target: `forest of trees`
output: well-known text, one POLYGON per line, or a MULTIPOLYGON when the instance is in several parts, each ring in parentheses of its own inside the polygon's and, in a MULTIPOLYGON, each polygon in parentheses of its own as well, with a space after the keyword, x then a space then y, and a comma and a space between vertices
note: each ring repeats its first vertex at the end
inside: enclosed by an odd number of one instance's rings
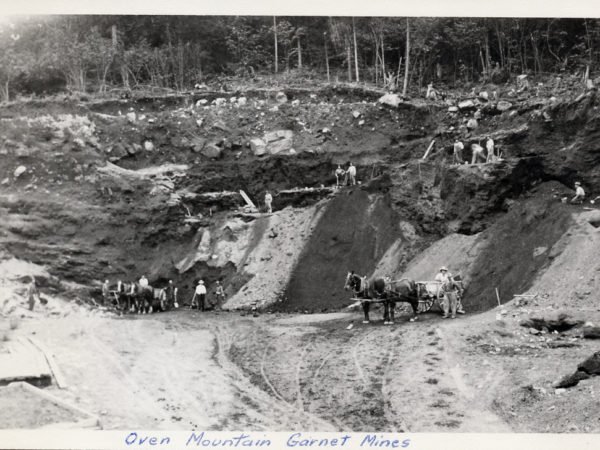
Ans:
POLYGON ((512 75, 524 73, 535 75, 551 73, 594 71, 600 62, 600 21, 595 19, 465 18, 268 17, 228 16, 36 16, 26 18, 22 17, 0 26, 0 100, 9 100, 17 94, 49 94, 62 91, 102 93, 112 89, 134 89, 149 86, 186 90, 217 76, 255 77, 261 75, 299 72, 304 75, 333 82, 365 82, 392 90, 403 91, 420 88, 430 82, 440 85, 454 86, 475 81, 501 83, 512 75))

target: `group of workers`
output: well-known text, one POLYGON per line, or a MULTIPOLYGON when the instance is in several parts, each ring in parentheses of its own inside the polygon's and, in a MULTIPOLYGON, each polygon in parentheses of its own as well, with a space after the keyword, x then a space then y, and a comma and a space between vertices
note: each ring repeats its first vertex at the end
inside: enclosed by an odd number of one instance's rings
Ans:
MULTIPOLYGON (((145 275, 142 275, 136 284, 134 281, 126 286, 121 280, 118 280, 115 290, 111 290, 109 279, 105 280, 102 286, 103 305, 109 305, 112 301, 111 296, 123 294, 136 294, 147 289, 152 289, 145 275)), ((194 290, 194 293, 190 303, 190 309, 196 308, 203 311, 208 308, 206 301, 207 289, 203 280, 199 280, 194 290)), ((178 292, 178 288, 174 285, 173 280, 169 280, 167 285, 164 289, 167 303, 172 305, 176 308, 179 308, 178 292)), ((218 305, 225 299, 225 293, 222 284, 216 280, 215 294, 218 305)), ((34 292, 35 286, 35 281, 33 281, 33 289, 30 285, 29 291, 34 292)), ((29 295, 30 299, 33 294, 29 295)))
POLYGON ((339 164, 335 171, 336 183, 336 187, 338 188, 349 185, 352 186, 356 185, 356 167, 349 161, 347 170, 344 170, 339 164))
MULTIPOLYGON (((477 143, 473 143, 471 146, 472 157, 471 158, 471 164, 474 164, 482 162, 487 163, 494 162, 501 156, 495 152, 495 144, 492 138, 487 135, 485 145, 485 154, 483 147, 477 143)), ((465 164, 463 156, 464 144, 458 139, 456 139, 453 148, 453 164, 465 164)))

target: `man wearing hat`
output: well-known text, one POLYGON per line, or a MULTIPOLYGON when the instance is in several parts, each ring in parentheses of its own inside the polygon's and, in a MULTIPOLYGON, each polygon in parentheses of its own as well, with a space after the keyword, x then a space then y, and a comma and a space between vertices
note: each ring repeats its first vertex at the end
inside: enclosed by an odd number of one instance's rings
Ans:
POLYGON ((205 309, 205 300, 207 291, 203 280, 200 280, 197 285, 195 289, 194 296, 193 296, 190 308, 191 309, 197 304, 198 308, 202 311, 206 310, 205 309), (196 303, 196 297, 198 299, 196 303))
POLYGON ((575 191, 576 195, 571 199, 571 203, 574 204, 582 204, 585 196, 585 193, 579 181, 576 182, 575 183, 575 191))
POLYGON ((454 281, 453 276, 449 273, 447 268, 444 266, 440 268, 440 272, 435 276, 435 281, 441 282, 441 291, 445 297, 442 302, 443 318, 448 318, 450 313, 453 320, 456 316, 458 304, 457 291, 461 289, 459 285, 454 281))

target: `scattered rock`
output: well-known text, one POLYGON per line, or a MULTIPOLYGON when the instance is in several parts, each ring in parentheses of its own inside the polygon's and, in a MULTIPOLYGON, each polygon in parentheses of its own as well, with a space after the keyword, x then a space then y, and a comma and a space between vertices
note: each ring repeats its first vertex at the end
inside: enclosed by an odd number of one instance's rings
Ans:
POLYGON ((195 136, 191 142, 192 151, 198 153, 196 152, 201 152, 204 147, 206 143, 206 139, 203 138, 198 136, 196 138, 195 136))
POLYGON ((480 109, 478 109, 474 114, 474 119, 479 120, 482 118, 482 113, 480 109))
POLYGON ((480 92, 478 97, 479 97, 480 100, 488 101, 489 97, 488 93, 487 91, 483 91, 481 92, 480 92))
POLYGON ((352 112, 353 117, 355 118, 359 118, 361 115, 361 113, 360 112, 355 110, 355 111, 352 112))
POLYGON ((283 139, 289 139, 293 138, 293 131, 291 130, 275 130, 277 131, 266 132, 264 136, 264 142, 269 143, 283 139))
POLYGON ((364 120, 360 120, 358 123, 359 127, 360 126, 364 125, 365 121, 364 120))
POLYGON ((512 107, 512 103, 502 100, 498 102, 497 106, 496 106, 499 111, 503 112, 508 110, 512 107))
POLYGON ((199 151, 203 155, 209 158, 218 158, 220 157, 222 153, 222 149, 215 144, 211 143, 206 145, 199 151))
POLYGON ((291 102, 291 105, 294 107, 298 107, 300 105, 300 101, 296 99, 291 102))
POLYGON ((398 107, 402 100, 401 99, 397 94, 393 94, 389 93, 384 95, 378 100, 379 103, 388 105, 394 107, 398 107))
POLYGON ((583 337, 589 339, 600 339, 600 327, 589 326, 583 328, 583 337))
POLYGON ((135 112, 128 112, 126 115, 127 121, 130 123, 134 123, 136 120, 136 116, 135 112))
POLYGON ((228 101, 224 98, 218 98, 213 101, 213 103, 214 105, 219 107, 224 106, 227 102, 228 101))
POLYGON ((143 148, 140 144, 136 143, 132 144, 134 145, 128 147, 127 150, 129 154, 134 155, 138 152, 142 150, 143 148))
POLYGON ((241 97, 237 99, 237 104, 240 106, 245 106, 247 103, 247 98, 245 97, 241 97))
POLYGON ((541 331, 535 328, 529 328, 528 330, 530 334, 537 335, 541 334, 541 331))
POLYGON ((262 139, 258 138, 254 138, 250 140, 250 147, 252 151, 255 156, 260 156, 265 154, 266 152, 266 144, 262 139))
POLYGON ((199 107, 197 108, 204 106, 208 103, 208 100, 204 99, 201 99, 196 102, 196 107, 199 107))
POLYGON ((476 105, 475 104, 472 100, 467 100, 460 102, 458 105, 459 110, 464 111, 464 110, 475 109, 476 105))
POLYGON ((22 175, 22 174, 26 172, 27 168, 25 166, 21 165, 22 166, 18 166, 13 173, 13 175, 15 179, 22 175))
POLYGON ((578 366, 578 370, 586 373, 590 375, 600 375, 600 350, 591 356, 578 366))
POLYGON ((213 128, 218 129, 227 133, 231 133, 231 129, 222 121, 220 119, 213 124, 213 128))
POLYGON ((460 110, 459 109, 457 106, 451 106, 448 108, 448 112, 452 113, 456 113, 460 110))
POLYGON ((144 142, 144 149, 147 151, 154 151, 155 148, 153 143, 150 141, 148 140, 144 142))
POLYGON ((556 319, 536 318, 532 318, 521 322, 520 325, 524 327, 530 328, 534 328, 538 330, 546 329, 551 332, 557 330, 555 331, 561 332, 569 330, 572 328, 582 324, 582 321, 578 320, 573 320, 569 318, 566 314, 559 314, 556 319))
POLYGON ((203 119, 201 118, 199 119, 198 120, 197 118, 196 123, 198 127, 201 127, 203 123, 203 119))
POLYGON ((472 130, 477 128, 478 127, 478 123, 477 119, 473 118, 471 119, 469 119, 466 125, 468 129, 472 130))
POLYGON ((287 103, 288 99, 285 93, 280 91, 280 92, 277 93, 275 98, 278 103, 281 104, 287 103))
POLYGON ((5 178, 1 181, 3 182, 0 182, 0 185, 5 185, 9 184, 10 181, 9 178, 5 178))

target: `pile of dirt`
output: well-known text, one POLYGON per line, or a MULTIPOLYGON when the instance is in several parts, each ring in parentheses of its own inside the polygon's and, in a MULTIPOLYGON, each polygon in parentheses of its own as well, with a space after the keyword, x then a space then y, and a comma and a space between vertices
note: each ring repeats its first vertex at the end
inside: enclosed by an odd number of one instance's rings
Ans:
POLYGON ((357 187, 342 190, 330 201, 313 231, 312 236, 305 246, 289 281, 283 302, 277 305, 277 309, 288 311, 323 311, 348 306, 350 294, 342 289, 348 271, 352 270, 361 275, 369 274, 401 233, 398 223, 398 218, 390 204, 389 194, 375 190, 370 192, 364 188, 357 187))

